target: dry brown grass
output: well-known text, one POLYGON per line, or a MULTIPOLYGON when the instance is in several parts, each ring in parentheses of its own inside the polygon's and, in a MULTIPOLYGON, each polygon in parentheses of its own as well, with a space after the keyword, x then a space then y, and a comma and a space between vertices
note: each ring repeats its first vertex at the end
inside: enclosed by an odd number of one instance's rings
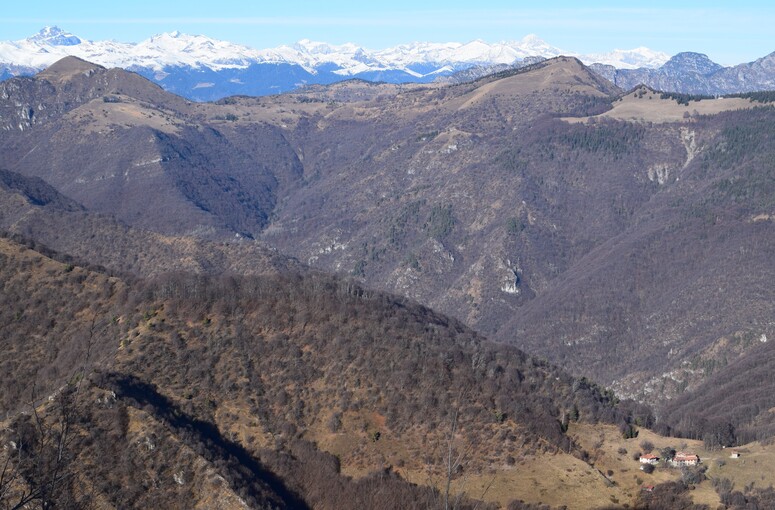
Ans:
POLYGON ((173 112, 149 105, 128 96, 120 95, 114 95, 114 102, 107 102, 101 98, 93 100, 67 113, 65 118, 79 128, 83 134, 98 133, 105 133, 119 129, 144 126, 170 134, 178 133, 185 122, 173 112))
MULTIPOLYGON (((735 487, 740 488, 756 480, 758 486, 767 486, 772 476, 760 470, 767 462, 775 461, 775 452, 760 445, 756 448, 746 447, 743 451, 757 452, 755 462, 729 461, 724 468, 717 468, 714 461, 727 453, 704 451, 701 442, 660 436, 642 428, 638 438, 624 440, 615 425, 574 424, 570 432, 591 455, 591 465, 565 453, 518 456, 515 465, 508 465, 504 458, 480 471, 465 472, 454 479, 451 494, 456 495, 461 493, 504 507, 514 499, 557 506, 565 505, 570 509, 591 509, 613 504, 633 504, 644 486, 680 480, 682 474, 676 469, 658 468, 651 476, 639 470, 640 464, 631 457, 633 453, 640 450, 639 444, 645 440, 651 441, 657 449, 669 446, 696 452, 710 468, 708 476, 718 475, 720 471, 735 482, 735 487), (626 448, 627 454, 619 454, 619 448, 626 448)), ((423 465, 414 448, 405 437, 399 440, 386 433, 378 442, 371 442, 366 434, 351 430, 368 422, 368 417, 350 413, 343 420, 343 428, 351 431, 340 433, 326 433, 319 430, 309 431, 322 449, 342 459, 342 472, 359 479, 378 467, 359 463, 350 463, 359 452, 366 453, 368 458, 383 458, 385 465, 391 465, 407 480, 422 485, 433 485, 442 490, 447 477, 437 466, 423 465)), ((709 480, 694 487, 690 494, 695 503, 717 507, 721 502, 709 480)))
POLYGON ((669 123, 685 121, 696 115, 713 115, 727 111, 753 108, 762 105, 749 99, 737 98, 727 98, 707 99, 696 101, 689 101, 689 105, 679 104, 675 98, 661 99, 659 92, 655 92, 645 88, 639 88, 621 98, 613 103, 612 109, 599 115, 588 117, 566 117, 562 120, 573 123, 588 122, 592 119, 611 119, 638 122, 669 123))
POLYGON ((55 83, 65 83, 81 76, 88 76, 98 70, 105 70, 102 66, 88 62, 77 57, 66 57, 38 73, 36 77, 48 80, 55 83))
MULTIPOLYGON (((612 504, 633 504, 644 485, 652 485, 680 479, 680 471, 671 469, 659 469, 649 476, 639 470, 640 464, 632 458, 632 453, 640 450, 639 443, 645 439, 654 443, 657 448, 688 442, 686 449, 698 452, 701 457, 709 454, 700 448, 702 442, 663 437, 642 428, 638 438, 625 440, 614 425, 573 424, 571 433, 581 445, 592 454, 591 465, 565 453, 529 455, 515 455, 517 463, 508 466, 505 455, 484 469, 465 471, 454 479, 451 493, 456 495, 460 493, 505 507, 511 501, 517 499, 532 503, 541 503, 556 506, 564 505, 571 509, 590 509, 612 504), (619 454, 618 450, 623 447, 627 449, 627 454, 619 454)), ((354 461, 360 452, 368 459, 383 458, 385 465, 392 465, 406 480, 423 485, 431 484, 442 490, 446 479, 445 473, 436 466, 425 465, 418 456, 419 449, 405 434, 400 440, 385 433, 378 442, 370 442, 367 432, 356 432, 365 426, 367 431, 373 425, 367 414, 348 413, 343 419, 343 433, 324 432, 321 427, 308 431, 322 449, 342 459, 342 473, 359 479, 378 467, 354 461)), ((710 482, 704 482, 691 493, 695 502, 718 506, 719 500, 710 482)), ((439 448, 432 445, 441 438, 436 438, 422 447, 429 452, 439 448)))
POLYGON ((510 77, 493 81, 478 87, 470 93, 459 98, 459 109, 463 110, 495 95, 524 95, 544 91, 564 91, 572 93, 582 93, 587 95, 601 97, 605 96, 591 79, 588 83, 578 79, 580 73, 585 73, 579 62, 571 58, 561 57, 553 60, 544 67, 532 72, 520 73, 510 77))
POLYGON ((742 490, 744 486, 753 484, 755 488, 764 488, 775 485, 775 472, 772 468, 775 463, 775 447, 771 444, 763 444, 759 442, 755 442, 733 449, 740 452, 740 458, 736 459, 730 458, 731 449, 724 449, 707 453, 707 464, 709 468, 707 474, 708 478, 729 478, 734 484, 735 490, 742 490), (719 465, 722 460, 723 466, 719 465))

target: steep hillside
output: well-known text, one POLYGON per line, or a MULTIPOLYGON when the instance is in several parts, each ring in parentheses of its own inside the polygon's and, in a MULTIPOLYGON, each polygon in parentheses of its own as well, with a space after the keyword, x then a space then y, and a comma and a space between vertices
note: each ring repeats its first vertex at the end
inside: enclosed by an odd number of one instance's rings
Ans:
POLYGON ((303 270, 298 262, 279 255, 276 251, 259 242, 239 238, 229 242, 212 242, 195 237, 165 236, 155 232, 127 226, 111 217, 89 211, 37 177, 27 177, 11 171, 0 170, 0 231, 31 248, 42 250, 64 263, 82 265, 88 267, 96 266, 115 274, 149 277, 174 271, 221 274, 225 273, 258 274, 291 268, 303 270))
POLYGON ((771 215, 775 202, 772 183, 772 108, 723 113, 715 117, 706 117, 681 129, 687 145, 687 160, 680 168, 654 168, 654 180, 662 180, 665 190, 655 195, 645 209, 633 211, 633 226, 589 252, 553 283, 549 290, 522 308, 522 312, 500 329, 499 336, 502 340, 516 336, 525 347, 586 374, 608 375, 621 393, 647 398, 701 385, 703 378, 756 344, 750 340, 772 334, 772 297, 766 283, 774 277, 770 257, 775 239, 771 215), (608 351, 613 355, 601 358, 599 353, 608 351))
MULTIPOLYGON (((3 335, 4 371, 0 396, 4 421, 4 454, 21 476, 11 485, 11 494, 33 493, 42 485, 56 501, 70 500, 104 508, 144 507, 151 503, 176 508, 208 507, 297 508, 426 507, 442 500, 446 478, 454 479, 452 495, 482 495, 474 481, 495 472, 507 477, 520 475, 518 464, 540 458, 563 458, 582 478, 606 491, 607 480, 581 460, 586 455, 566 433, 569 422, 648 423, 648 414, 631 414, 584 380, 577 380, 510 347, 491 344, 461 324, 401 298, 363 290, 351 282, 317 274, 284 273, 257 277, 208 277, 178 274, 150 281, 128 282, 57 262, 7 240, 2 240, 3 324, 13 327, 13 335, 3 335), (451 450, 460 466, 450 473, 444 465, 451 450), (408 479, 442 488, 442 494, 404 481, 408 479), (67 477, 50 483, 48 465, 67 477), (48 457, 57 444, 66 454, 48 457)), ((539 495, 515 490, 497 497, 531 499, 539 495)), ((563 494, 549 499, 557 504, 567 500, 563 494)), ((548 491, 555 482, 547 479, 541 485, 548 491)))
POLYGON ((116 69, 109 70, 69 57, 30 79, 14 79, 0 84, 0 121, 7 132, 0 144, 6 168, 42 178, 62 192, 94 211, 110 214, 127 223, 169 234, 187 233, 219 238, 232 233, 253 237, 265 226, 277 199, 277 194, 300 178, 300 164, 277 127, 261 125, 237 134, 228 124, 218 127, 200 123, 201 117, 195 107, 135 74, 116 69))
POLYGON ((625 394, 660 406, 683 391, 699 390, 718 367, 746 354, 762 334, 772 338, 773 290, 766 284, 772 276, 772 126, 775 113, 765 93, 746 98, 706 99, 635 89, 626 95, 573 58, 560 57, 459 85, 397 86, 355 82, 265 98, 232 97, 213 104, 190 105, 134 75, 126 75, 133 88, 98 89, 108 76, 124 74, 68 60, 37 78, 5 81, 3 124, 7 126, 0 148, 9 171, 42 179, 87 209, 54 215, 8 186, 13 202, 2 202, 5 229, 112 269, 151 274, 182 268, 203 272, 251 272, 250 254, 254 243, 233 241, 253 236, 314 267, 354 277, 369 286, 408 297, 457 318, 481 333, 521 347, 625 394), (51 114, 25 124, 25 107, 39 94, 51 114), (200 242, 202 237, 230 242, 214 245, 200 242), (149 252, 141 244, 156 236, 149 252))
POLYGON ((525 263, 503 249, 509 235, 508 226, 527 213, 521 174, 528 160, 504 152, 510 140, 520 140, 552 110, 598 112, 605 106, 607 90, 574 59, 561 59, 518 72, 488 78, 474 84, 440 88, 410 90, 366 103, 344 106, 316 122, 316 129, 295 133, 303 155, 308 184, 293 194, 266 233, 264 238, 310 263, 364 277, 366 281, 455 313, 486 331, 488 323, 531 294, 540 282, 523 281, 520 290, 515 286, 525 263), (347 138, 347 146, 334 141, 347 138))
POLYGON ((0 394, 0 415, 6 416, 30 401, 45 396, 69 377, 79 366, 92 348, 94 359, 101 362, 110 356, 109 339, 117 333, 116 325, 111 323, 116 295, 126 290, 124 282, 68 264, 46 258, 34 251, 5 239, 0 239, 2 298, 0 325, 2 329, 2 390, 0 394))
MULTIPOLYGON (((335 124, 361 151, 328 153, 322 144, 311 151, 316 159, 305 158, 306 169, 321 169, 267 232, 266 238, 310 263, 350 273, 453 314, 506 342, 514 342, 597 380, 615 384, 618 391, 657 403, 688 386, 698 386, 708 371, 696 369, 725 336, 769 333, 772 295, 761 287, 773 269, 767 260, 771 242, 768 126, 773 110, 744 99, 680 102, 645 89, 634 91, 600 115, 552 120, 545 112, 603 107, 603 92, 571 61, 546 63, 519 73, 498 75, 471 86, 401 93, 399 101, 423 94, 427 97, 410 113, 415 133, 388 130, 400 121, 373 122, 378 100, 361 105, 364 121, 335 124), (697 111, 714 115, 698 118, 697 111), (639 122, 643 117, 659 124, 639 122)), ((390 115, 405 114, 393 101, 390 115)))
POLYGON ((137 75, 116 69, 109 70, 74 57, 66 57, 34 77, 14 78, 0 83, 0 109, 3 129, 7 131, 25 130, 35 125, 48 122, 89 101, 102 98, 107 94, 125 94, 139 100, 172 110, 180 111, 184 109, 187 102, 181 98, 166 93, 160 88, 137 75))
POLYGON ((617 391, 659 404, 684 388, 701 386, 711 359, 739 356, 751 343, 728 349, 726 339, 771 334, 772 295, 765 285, 773 269, 767 255, 772 249, 770 146, 772 108, 743 99, 680 102, 678 98, 637 90, 600 115, 584 116, 575 124, 544 117, 548 111, 578 113, 579 107, 603 109, 584 74, 572 68, 576 89, 551 62, 522 74, 495 76, 467 89, 453 88, 429 92, 413 113, 432 103, 434 110, 414 117, 415 135, 386 129, 399 122, 359 122, 336 125, 367 154, 338 151, 333 162, 321 145, 305 163, 307 168, 331 168, 294 195, 302 198, 280 214, 265 237, 310 263, 360 276, 369 282, 411 296, 454 315, 505 342, 513 342, 588 376, 616 386, 617 391))
POLYGON ((775 405, 769 376, 775 366, 771 337, 747 331, 745 333, 722 339, 737 351, 744 347, 747 352, 737 357, 721 354, 721 349, 716 348, 716 356, 707 356, 695 365, 711 367, 707 382, 695 390, 691 389, 670 402, 665 408, 663 421, 674 433, 705 440, 711 447, 760 441, 766 444, 775 433, 775 425, 771 417, 775 405))

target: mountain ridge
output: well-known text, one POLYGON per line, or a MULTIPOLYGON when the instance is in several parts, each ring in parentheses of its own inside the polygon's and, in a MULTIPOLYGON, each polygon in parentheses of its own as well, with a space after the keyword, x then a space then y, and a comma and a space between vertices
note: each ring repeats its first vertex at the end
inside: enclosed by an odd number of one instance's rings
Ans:
POLYGON ((674 56, 662 66, 654 69, 616 69, 611 66, 596 64, 590 65, 594 70, 610 81, 625 89, 629 89, 642 84, 661 91, 700 95, 719 95, 761 91, 775 90, 775 51, 752 62, 739 64, 734 66, 724 67, 711 61, 705 54, 693 52, 683 52, 674 56))

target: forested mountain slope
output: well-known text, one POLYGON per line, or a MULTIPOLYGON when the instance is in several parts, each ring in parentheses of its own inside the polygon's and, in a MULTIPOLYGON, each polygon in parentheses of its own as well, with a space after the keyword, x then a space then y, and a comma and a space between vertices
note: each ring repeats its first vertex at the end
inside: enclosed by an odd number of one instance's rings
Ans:
MULTIPOLYGON (((649 423, 649 414, 616 404, 608 394, 512 347, 492 344, 458 322, 402 298, 364 290, 351 282, 319 274, 304 275, 290 271, 251 277, 212 277, 179 273, 151 280, 128 281, 53 260, 7 239, 1 239, 2 323, 14 333, 2 335, 4 377, 0 390, 4 443, 17 445, 3 450, 21 475, 10 488, 15 495, 47 483, 52 462, 67 478, 46 486, 58 500, 110 508, 143 507, 151 503, 175 508, 247 506, 265 508, 427 507, 445 496, 421 485, 445 486, 447 453, 451 447, 461 466, 448 476, 485 476, 488 471, 514 472, 515 459, 566 457, 588 478, 595 470, 578 459, 586 455, 565 433, 569 422, 649 423), (52 460, 50 447, 62 446, 67 454, 52 460), (339 472, 351 474, 381 473, 356 481, 339 472), (406 483, 407 476, 422 486, 406 483)), ((454 494, 481 495, 455 481, 454 494)), ((605 488, 605 477, 594 482, 605 488)))
MULTIPOLYGON (((516 345, 600 383, 658 406, 682 392, 700 390, 718 369, 750 356, 761 337, 773 338, 773 221, 772 133, 775 113, 765 93, 744 98, 704 100, 639 88, 625 94, 574 59, 562 57, 457 85, 399 86, 352 82, 285 95, 260 98, 234 97, 211 104, 191 104, 130 73, 67 59, 34 78, 8 80, 0 84, 0 151, 6 170, 2 205, 4 229, 115 272, 155 275, 179 268, 213 275, 226 271, 251 274, 285 264, 252 237, 319 269, 357 278, 365 285, 408 297, 451 316, 501 342, 516 345)), ((759 407, 751 420, 769 423, 768 407, 759 407)))

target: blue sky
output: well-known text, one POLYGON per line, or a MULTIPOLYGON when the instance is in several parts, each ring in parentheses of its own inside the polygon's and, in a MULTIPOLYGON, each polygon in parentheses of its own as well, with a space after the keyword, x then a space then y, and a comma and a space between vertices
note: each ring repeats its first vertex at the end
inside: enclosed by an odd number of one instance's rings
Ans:
POLYGON ((565 50, 587 53, 644 46, 671 54, 681 51, 696 51, 708 54, 715 61, 728 65, 756 59, 775 51, 775 5, 764 1, 713 2, 648 0, 643 2, 513 1, 482 0, 462 2, 393 0, 385 2, 339 0, 319 1, 277 0, 272 2, 231 0, 172 2, 145 0, 98 2, 71 0, 36 0, 28 2, 6 2, 0 14, 0 40, 16 40, 32 35, 45 25, 57 25, 87 39, 113 39, 126 42, 136 42, 158 33, 179 30, 187 33, 202 34, 259 48, 290 44, 303 38, 335 43, 353 42, 374 50, 412 41, 459 42, 481 39, 490 42, 518 39, 532 33, 565 50))

